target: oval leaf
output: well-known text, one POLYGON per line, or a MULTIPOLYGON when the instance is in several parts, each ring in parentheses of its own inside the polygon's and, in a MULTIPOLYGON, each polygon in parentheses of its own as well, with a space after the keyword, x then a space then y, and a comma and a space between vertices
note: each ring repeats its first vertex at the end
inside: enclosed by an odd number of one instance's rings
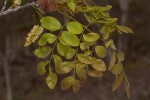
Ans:
POLYGON ((118 75, 123 71, 123 67, 121 63, 118 63, 117 65, 116 63, 111 71, 113 74, 118 75))
POLYGON ((80 41, 77 36, 69 32, 65 31, 63 31, 61 35, 61 37, 63 41, 71 46, 78 46, 80 41))
POLYGON ((95 49, 95 51, 98 57, 103 58, 105 58, 107 54, 107 49, 103 46, 96 46, 95 49))
POLYGON ((120 62, 124 61, 124 52, 119 52, 118 54, 118 58, 119 62, 120 62))
POLYGON ((110 71, 110 69, 111 71, 114 66, 116 62, 116 56, 115 51, 113 51, 110 61, 108 70, 110 71))
POLYGON ((70 8, 74 13, 75 10, 75 5, 74 0, 69 0, 67 3, 70 8))
POLYGON ((57 49, 58 53, 62 56, 65 56, 66 50, 69 49, 69 46, 64 45, 61 43, 57 43, 57 49))
POLYGON ((88 42, 93 42, 97 41, 100 37, 98 33, 87 33, 89 34, 84 35, 86 34, 83 35, 84 40, 88 42))
POLYGON ((128 27, 122 26, 116 25, 118 26, 116 26, 119 33, 123 32, 126 33, 132 33, 133 34, 134 33, 133 30, 128 27))
POLYGON ((90 56, 89 56, 82 54, 78 54, 77 57, 80 62, 86 64, 92 64, 93 62, 93 58, 90 56))
POLYGON ((50 54, 52 49, 49 47, 42 47, 40 48, 35 50, 34 53, 37 57, 41 58, 45 58, 46 57, 50 54))
POLYGON ((70 72, 75 66, 73 62, 63 62, 59 64, 60 65, 55 66, 56 72, 59 74, 65 74, 70 72))
POLYGON ((53 32, 54 31, 60 30, 62 26, 60 22, 55 18, 54 17, 46 16, 48 17, 44 17, 40 20, 42 27, 48 30, 53 32))
POLYGON ((77 93, 80 89, 80 84, 78 80, 76 79, 74 79, 72 86, 74 94, 75 93, 77 93))
POLYGON ((57 55, 53 55, 53 59, 54 59, 55 66, 60 65, 58 64, 62 63, 62 59, 57 55))
POLYGON ((70 33, 77 34, 81 34, 83 32, 83 28, 81 24, 78 22, 69 22, 67 25, 67 29, 70 33))
POLYGON ((124 74, 122 73, 119 75, 118 75, 112 86, 112 90, 114 91, 118 89, 119 85, 120 86, 124 79, 124 74))
POLYGON ((106 66, 103 60, 99 59, 96 59, 92 65, 93 68, 98 71, 106 71, 106 66))
POLYGON ((76 73, 79 78, 83 80, 86 80, 87 78, 87 74, 85 69, 80 68, 76 68, 76 73))
POLYGON ((103 75, 103 73, 99 71, 92 70, 88 70, 87 73, 89 76, 94 77, 102 77, 103 75))
POLYGON ((48 77, 46 78, 46 82, 49 88, 52 89, 56 86, 57 80, 57 76, 54 72, 53 74, 51 67, 50 70, 48 77))
POLYGON ((68 77, 62 80, 61 84, 61 88, 64 92, 64 90, 68 90, 72 85, 74 81, 74 77, 70 76, 71 77, 68 77))
POLYGON ((56 36, 50 33, 46 33, 44 34, 43 34, 39 40, 38 44, 39 46, 43 46, 46 45, 47 42, 51 44, 55 42, 56 40, 56 36))
POLYGON ((45 70, 46 65, 50 62, 48 60, 44 62, 42 61, 38 63, 37 68, 38 73, 42 76, 43 75, 46 73, 46 68, 45 70))
POLYGON ((71 47, 67 49, 65 53, 65 57, 66 59, 70 59, 75 55, 76 51, 77 50, 73 49, 71 47))

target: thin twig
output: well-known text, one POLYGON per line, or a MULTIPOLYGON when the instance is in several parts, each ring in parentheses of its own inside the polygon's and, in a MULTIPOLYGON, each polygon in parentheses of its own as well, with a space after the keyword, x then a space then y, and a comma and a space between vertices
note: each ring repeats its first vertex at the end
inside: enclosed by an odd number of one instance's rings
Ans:
POLYGON ((10 8, 5 11, 0 12, 0 16, 2 16, 10 13, 15 12, 19 10, 23 9, 36 5, 36 2, 30 2, 32 3, 28 3, 22 6, 19 6, 14 8, 10 8))
POLYGON ((2 12, 5 10, 6 6, 8 0, 5 0, 4 4, 1 11, 2 12))

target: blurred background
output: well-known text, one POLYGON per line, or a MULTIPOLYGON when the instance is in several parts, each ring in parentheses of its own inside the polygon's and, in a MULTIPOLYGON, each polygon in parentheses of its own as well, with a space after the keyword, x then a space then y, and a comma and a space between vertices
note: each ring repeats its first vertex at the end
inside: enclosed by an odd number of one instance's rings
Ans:
MULTIPOLYGON (((27 48, 24 48, 25 38, 30 30, 34 24, 34 20, 33 19, 34 15, 34 11, 31 7, 26 9, 17 11, 17 12, 9 14, 4 16, 0 16, 0 100, 128 100, 124 91, 124 86, 121 86, 116 92, 112 92, 111 86, 115 77, 110 73, 106 74, 103 78, 89 78, 86 83, 84 87, 82 87, 79 93, 75 94, 70 90, 64 92, 60 90, 59 85, 57 85, 56 89, 52 90, 49 89, 45 82, 45 77, 39 76, 37 72, 36 67, 38 60, 33 54, 33 50, 37 46, 33 45, 27 48), (14 98, 12 99, 6 99, 8 98, 14 98)), ((109 4, 113 6, 112 10, 109 12, 111 16, 119 18, 119 23, 117 24, 129 26, 134 30, 135 34, 133 35, 125 35, 122 37, 117 34, 112 36, 115 40, 117 46, 119 50, 124 50, 126 54, 126 59, 124 63, 124 67, 131 86, 131 100, 150 100, 150 39, 150 0, 93 0, 99 5, 105 5, 109 4)), ((0 10, 3 5, 4 0, 0 0, 0 10)), ((32 0, 24 0, 23 4, 24 3, 34 1, 32 0)))

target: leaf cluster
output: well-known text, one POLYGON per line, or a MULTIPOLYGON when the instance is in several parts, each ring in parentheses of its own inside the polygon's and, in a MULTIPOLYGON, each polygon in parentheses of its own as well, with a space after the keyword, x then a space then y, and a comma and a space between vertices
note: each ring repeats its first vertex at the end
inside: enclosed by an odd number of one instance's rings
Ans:
MULTIPOLYGON (((83 83, 84 83, 88 77, 102 77, 107 70, 112 72, 116 78, 112 86, 112 90, 115 91, 120 86, 123 81, 125 82, 125 89, 127 92, 128 97, 130 100, 130 88, 129 83, 123 69, 122 63, 124 60, 124 53, 122 52, 116 53, 116 47, 113 40, 109 37, 113 32, 117 32, 121 34, 124 33, 134 33, 130 28, 123 26, 117 25, 117 18, 110 18, 108 11, 112 8, 110 5, 103 7, 97 6, 90 0, 84 1, 86 0, 68 0, 68 2, 65 0, 59 0, 61 1, 54 0, 55 3, 59 5, 60 4, 65 6, 61 7, 56 6, 56 12, 64 15, 67 19, 65 24, 62 24, 59 20, 52 16, 45 16, 40 19, 40 26, 38 25, 36 26, 43 28, 46 32, 41 31, 36 33, 34 26, 28 38, 31 38, 30 43, 28 43, 28 39, 25 46, 27 46, 31 44, 33 40, 37 40, 38 48, 33 52, 37 57, 41 59, 37 67, 37 69, 40 75, 46 74, 46 65, 49 69, 48 75, 46 79, 46 82, 49 88, 52 89, 56 86, 57 82, 59 79, 59 75, 67 74, 68 76, 61 81, 61 90, 67 90, 71 87, 76 94, 80 89, 83 83), (81 13, 89 24, 85 25, 73 18, 74 14, 79 14, 77 13, 81 13), (112 51, 110 62, 108 68, 103 60, 108 55, 108 51, 109 47, 112 51), (94 24, 98 24, 101 26, 99 32, 90 31, 89 26, 94 24), (39 36, 39 32, 40 33, 43 32, 41 36, 39 36), (64 13, 64 10, 69 12, 64 13), (101 45, 100 42, 104 42, 101 45), (38 35, 38 40, 37 38, 38 35)), ((49 5, 53 3, 50 0, 49 5)))

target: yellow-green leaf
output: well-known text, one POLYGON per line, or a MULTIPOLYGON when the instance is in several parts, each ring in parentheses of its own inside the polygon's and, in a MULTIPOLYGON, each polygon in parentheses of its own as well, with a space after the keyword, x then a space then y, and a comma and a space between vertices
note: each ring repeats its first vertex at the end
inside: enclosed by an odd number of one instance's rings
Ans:
POLYGON ((102 72, 106 71, 106 66, 103 60, 99 59, 96 59, 92 65, 93 68, 98 71, 104 71, 102 72))
POLYGON ((60 65, 58 64, 62 63, 62 59, 57 55, 53 55, 53 59, 54 59, 55 66, 60 65))
POLYGON ((45 58, 46 57, 50 54, 52 49, 51 48, 46 46, 47 47, 42 47, 38 49, 35 50, 34 53, 37 57, 41 58, 45 58))
POLYGON ((87 70, 87 74, 92 77, 102 77, 103 75, 103 73, 99 71, 91 70, 87 70))
POLYGON ((63 45, 67 45, 68 47, 68 44, 62 39, 62 35, 61 37, 60 35, 59 40, 63 45))
POLYGON ((116 29, 115 24, 113 23, 108 23, 104 24, 105 25, 101 28, 100 32, 104 34, 109 33, 111 33, 115 31, 116 29))
POLYGON ((78 22, 69 22, 67 25, 67 29, 70 33, 77 34, 81 34, 83 32, 83 28, 81 24, 78 22))
POLYGON ((84 34, 83 37, 86 42, 93 42, 97 41, 100 37, 98 33, 87 33, 89 34, 84 34))
POLYGON ((77 57, 80 62, 86 64, 92 64, 93 62, 93 58, 90 56, 88 56, 84 54, 78 54, 77 57))
POLYGON ((118 75, 123 71, 123 67, 121 63, 118 63, 117 65, 116 63, 111 71, 113 74, 118 75))
POLYGON ((118 60, 121 62, 124 61, 124 52, 119 52, 117 56, 118 56, 118 60))
POLYGON ((121 32, 128 33, 132 33, 133 34, 134 33, 133 30, 128 27, 116 25, 118 31, 121 32))
POLYGON ((114 91, 118 89, 119 85, 120 86, 124 79, 124 74, 122 72, 121 74, 117 76, 115 81, 114 82, 112 86, 112 90, 114 91))
POLYGON ((62 26, 60 22, 55 18, 53 17, 48 16, 44 17, 40 20, 42 27, 48 30, 53 32, 54 31, 60 30, 62 26))
POLYGON ((63 62, 59 64, 60 65, 55 66, 56 72, 59 74, 65 74, 70 72, 75 66, 76 65, 72 62, 63 62))
POLYGON ((76 79, 74 79, 72 86, 74 94, 75 93, 77 93, 80 89, 80 84, 78 80, 76 79))
POLYGON ((75 55, 76 51, 77 50, 73 49, 71 47, 67 49, 65 53, 65 57, 66 59, 70 59, 75 55))
POLYGON ((81 66, 76 66, 76 73, 79 78, 83 80, 86 80, 87 79, 87 75, 86 70, 80 67, 81 66))
POLYGON ((70 8, 74 13, 75 10, 75 5, 74 0, 68 0, 68 2, 67 3, 70 8))
POLYGON ((77 36, 72 33, 71 33, 67 31, 63 31, 61 35, 61 37, 63 41, 71 46, 79 46, 79 43, 80 41, 77 36))
POLYGON ((39 46, 43 46, 46 45, 47 42, 51 44, 55 42, 56 40, 56 36, 50 33, 46 33, 44 34, 43 34, 39 40, 38 44, 39 46))
POLYGON ((95 43, 91 42, 93 43, 84 42, 86 43, 80 43, 80 49, 83 50, 88 50, 90 46, 91 46, 95 43))
POLYGON ((107 11, 111 9, 113 7, 110 5, 108 5, 104 7, 100 7, 100 9, 98 10, 103 11, 107 11))
POLYGON ((110 47, 114 50, 116 50, 116 47, 113 40, 108 40, 110 41, 106 42, 105 46, 106 48, 110 47))
POLYGON ((103 46, 96 46, 95 49, 95 51, 98 57, 103 58, 105 58, 107 54, 107 49, 103 46))
POLYGON ((64 78, 61 82, 61 88, 64 92, 64 90, 68 90, 72 85, 74 81, 74 77, 72 76, 71 76, 64 78))
POLYGON ((48 77, 46 78, 46 82, 49 88, 52 89, 56 86, 57 80, 57 76, 54 72, 53 74, 51 67, 49 70, 50 70, 48 77))
POLYGON ((45 70, 46 65, 50 62, 48 60, 44 62, 42 61, 38 63, 37 68, 38 73, 42 76, 43 75, 46 73, 46 68, 45 70))
POLYGON ((57 42, 57 49, 58 53, 62 56, 65 56, 66 50, 69 49, 69 46, 63 45, 63 44, 59 42, 58 44, 57 42))
POLYGON ((110 61, 108 70, 110 71, 110 69, 111 71, 114 66, 116 62, 116 55, 114 50, 113 53, 112 53, 110 61))

